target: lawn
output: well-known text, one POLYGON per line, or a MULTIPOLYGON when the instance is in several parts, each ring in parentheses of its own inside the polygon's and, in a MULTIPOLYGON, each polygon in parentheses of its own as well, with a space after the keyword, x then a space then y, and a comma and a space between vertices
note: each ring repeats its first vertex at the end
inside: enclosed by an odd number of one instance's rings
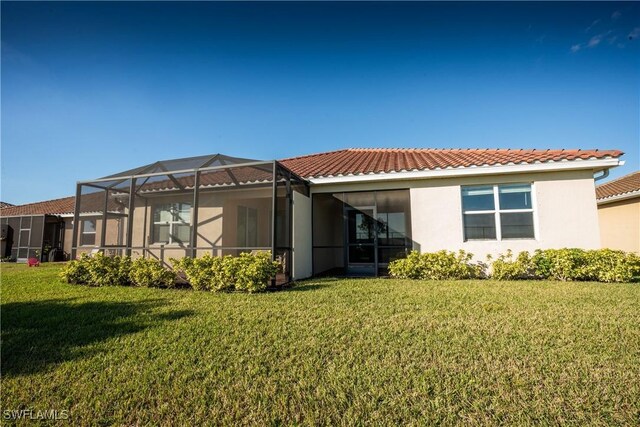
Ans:
POLYGON ((418 282, 383 279, 360 280, 328 279, 306 281, 286 291, 252 295, 118 287, 92 288, 62 284, 57 277, 58 265, 27 269, 20 265, 1 264, 2 367, 1 409, 68 410, 73 425, 296 424, 350 425, 355 424, 639 424, 640 415, 640 284, 465 281, 451 282, 418 282))

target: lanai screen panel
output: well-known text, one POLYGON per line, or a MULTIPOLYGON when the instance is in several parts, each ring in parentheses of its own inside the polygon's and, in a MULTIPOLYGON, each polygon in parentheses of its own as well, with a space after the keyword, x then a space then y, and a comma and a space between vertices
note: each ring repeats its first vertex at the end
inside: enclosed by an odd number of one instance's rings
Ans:
POLYGON ((238 255, 243 252, 272 251, 274 257, 282 262, 283 267, 277 280, 288 281, 290 277, 291 259, 292 190, 309 195, 307 183, 276 162, 237 158, 218 154, 157 162, 90 182, 79 183, 80 194, 78 214, 81 222, 88 221, 88 230, 78 230, 78 248, 84 247, 83 243, 90 243, 93 229, 93 244, 85 246, 111 253, 129 253, 134 257, 140 256, 156 258, 166 263, 172 258, 210 254, 215 256, 238 255))

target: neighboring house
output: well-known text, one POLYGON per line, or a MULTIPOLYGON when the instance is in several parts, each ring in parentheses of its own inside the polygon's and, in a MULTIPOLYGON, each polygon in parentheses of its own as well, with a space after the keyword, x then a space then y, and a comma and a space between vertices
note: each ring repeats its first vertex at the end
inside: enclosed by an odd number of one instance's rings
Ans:
POLYGON ((601 239, 602 247, 640 253, 640 170, 598 186, 596 190, 601 239))
POLYGON ((170 257, 237 254, 244 251, 270 250, 284 264, 279 280, 299 279, 320 274, 374 275, 384 272, 388 263, 414 249, 425 251, 465 249, 480 259, 503 252, 565 247, 600 248, 594 179, 594 174, 622 164, 620 151, 564 150, 348 149, 274 161, 260 161, 217 155, 161 161, 99 179, 77 183, 73 222, 82 226, 66 234, 65 246, 73 256, 99 248, 109 252, 154 257, 168 262, 170 257), (86 237, 85 221, 92 232, 91 240, 86 237))
POLYGON ((0 207, 0 225, 2 226, 4 238, 2 248, 2 257, 8 256, 19 261, 24 261, 28 258, 39 258, 46 261, 45 256, 49 249, 54 248, 63 249, 66 243, 67 252, 71 251, 71 241, 65 238, 65 230, 70 229, 73 216, 74 202, 74 197, 62 198, 16 206, 0 207))
POLYGON ((8 207, 14 206, 13 204, 5 202, 0 201, 0 209, 8 207))

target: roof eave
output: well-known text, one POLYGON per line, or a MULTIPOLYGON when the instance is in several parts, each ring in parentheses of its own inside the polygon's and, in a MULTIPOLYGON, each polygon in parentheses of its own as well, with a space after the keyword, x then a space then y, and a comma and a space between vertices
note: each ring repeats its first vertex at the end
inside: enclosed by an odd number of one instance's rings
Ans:
POLYGON ((589 170, 598 171, 612 168, 625 164, 618 158, 605 158, 603 159, 568 160, 540 163, 515 164, 511 165, 493 165, 450 168, 431 170, 421 170, 352 175, 320 177, 311 177, 307 178, 313 185, 352 183, 381 181, 402 180, 431 179, 470 176, 505 174, 566 171, 571 170, 589 170))
POLYGON ((597 199, 597 205, 603 205, 615 202, 622 201, 634 198, 640 197, 640 189, 629 192, 625 193, 611 196, 605 198, 597 199))

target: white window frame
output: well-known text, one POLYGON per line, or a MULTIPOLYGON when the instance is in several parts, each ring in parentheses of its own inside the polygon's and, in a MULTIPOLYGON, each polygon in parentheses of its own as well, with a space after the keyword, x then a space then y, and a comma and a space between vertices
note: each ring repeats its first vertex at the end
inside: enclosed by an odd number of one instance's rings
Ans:
POLYGON ((152 217, 152 228, 151 237, 153 240, 153 244, 164 245, 175 245, 188 243, 190 242, 181 242, 173 240, 174 230, 174 226, 179 225, 187 225, 191 228, 191 219, 192 213, 191 211, 192 207, 191 203, 185 202, 173 202, 169 203, 164 203, 153 206, 152 217), (155 241, 154 236, 155 227, 159 225, 169 225, 169 241, 165 242, 155 241), (170 221, 155 221, 155 213, 159 208, 170 206, 172 218, 170 221), (173 213, 180 210, 179 205, 189 205, 190 213, 188 222, 181 220, 173 220, 173 213))
POLYGON ((80 233, 81 231, 80 242, 81 242, 80 246, 88 246, 92 247, 96 246, 97 228, 97 220, 93 219, 83 219, 79 222, 81 222, 81 228, 80 233), (92 244, 83 244, 82 242, 84 241, 83 236, 86 235, 93 235, 94 237, 94 243, 92 244), (94 231, 86 232, 84 226, 85 222, 93 222, 94 224, 94 231))
POLYGON ((530 240, 538 240, 538 224, 536 212, 535 183, 523 182, 525 183, 514 183, 466 185, 460 187, 462 215, 463 237, 464 241, 495 241, 530 240), (501 227, 501 213, 531 213, 533 222, 533 237, 511 238, 503 239, 501 227), (468 239, 465 234, 464 229, 465 219, 465 215, 478 215, 481 214, 493 214, 496 228, 496 239, 468 239), (510 185, 530 185, 531 205, 531 209, 501 209, 499 198, 499 186, 509 186, 510 185), (462 198, 463 189, 472 187, 492 187, 494 200, 494 210, 473 210, 465 211, 462 198))

